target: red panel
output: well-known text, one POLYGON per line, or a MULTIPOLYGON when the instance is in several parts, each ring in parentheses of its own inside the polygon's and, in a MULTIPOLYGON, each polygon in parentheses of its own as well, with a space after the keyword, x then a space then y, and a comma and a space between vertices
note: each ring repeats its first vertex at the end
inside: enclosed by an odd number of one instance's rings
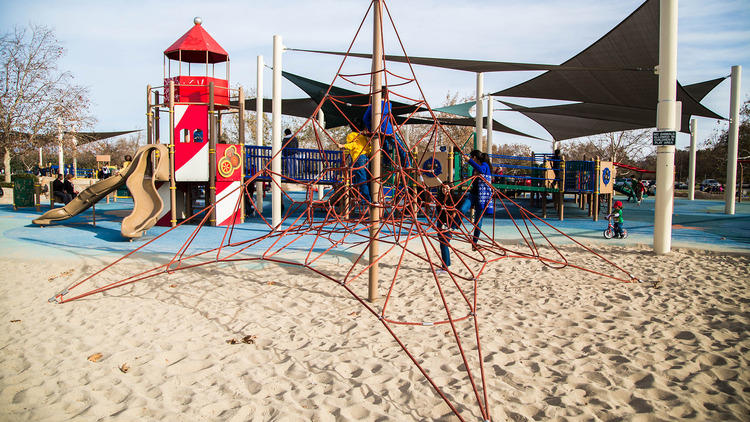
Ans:
POLYGON ((214 81, 214 100, 217 107, 222 108, 229 105, 229 93, 227 80, 202 76, 175 76, 174 78, 165 78, 165 98, 169 98, 169 83, 170 79, 174 81, 175 87, 175 103, 209 103, 209 83, 214 81))
POLYGON ((206 145, 205 143, 177 143, 175 146, 175 170, 179 169, 188 161, 200 151, 200 149, 206 145))
POLYGON ((242 177, 242 165, 243 161, 241 152, 243 148, 239 145, 218 144, 216 150, 217 169, 216 176, 216 180, 225 182, 236 181, 241 181, 242 177))

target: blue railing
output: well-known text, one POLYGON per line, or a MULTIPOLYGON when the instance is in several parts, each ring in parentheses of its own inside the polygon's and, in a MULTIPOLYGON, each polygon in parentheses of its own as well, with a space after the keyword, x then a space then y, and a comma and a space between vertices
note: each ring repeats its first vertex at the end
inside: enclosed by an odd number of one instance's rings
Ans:
POLYGON ((557 186, 561 180, 562 175, 559 169, 561 160, 553 157, 553 154, 537 154, 528 157, 522 156, 515 156, 496 154, 490 154, 489 156, 495 181, 504 184, 511 184, 531 186, 540 186, 553 187, 557 186))
MULTIPOLYGON (((94 169, 84 168, 77 168, 76 170, 75 177, 80 178, 93 178, 96 176, 96 172, 94 169)), ((48 173, 53 175, 58 173, 59 165, 51 165, 48 169, 48 173)), ((64 174, 73 174, 73 165, 65 165, 63 169, 64 174)))
MULTIPOLYGON (((281 163, 282 182, 315 182, 323 184, 333 184, 341 181, 340 173, 343 166, 343 155, 341 151, 335 151, 311 149, 295 149, 287 148, 282 152, 281 163)), ((271 147, 245 145, 245 166, 247 178, 254 176, 258 171, 266 168, 272 156, 271 147)), ((270 172, 264 172, 258 176, 256 180, 270 181, 270 172)))

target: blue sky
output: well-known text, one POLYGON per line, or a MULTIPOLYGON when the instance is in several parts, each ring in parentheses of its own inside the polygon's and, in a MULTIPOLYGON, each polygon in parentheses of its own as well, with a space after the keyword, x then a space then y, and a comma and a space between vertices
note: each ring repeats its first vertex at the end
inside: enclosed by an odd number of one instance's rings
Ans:
MULTIPOLYGON (((281 34, 287 47, 343 51, 347 48, 369 4, 368 0, 270 1, 172 1, 160 2, 4 0, 0 5, 0 30, 7 33, 14 25, 43 24, 52 27, 67 51, 60 67, 72 71, 78 83, 89 87, 98 130, 138 129, 145 127, 145 86, 161 84, 163 51, 191 27, 194 16, 202 16, 204 28, 230 53, 232 83, 254 88, 256 55, 263 55, 267 64, 272 61, 272 35, 281 34)), ((388 3, 408 55, 539 63, 560 63, 579 52, 611 29, 640 5, 642 0, 545 0, 530 2, 519 0, 494 1, 392 0, 388 3)), ((742 100, 750 99, 750 0, 680 0, 679 9, 678 78, 684 85, 727 75, 732 65, 743 65, 742 100)), ((423 67, 414 67, 421 85, 432 107, 440 106, 448 91, 470 97, 475 91, 475 74, 423 67)), ((329 83, 341 59, 289 51, 283 57, 284 70, 329 83)), ((485 74, 485 90, 493 93, 539 74, 531 72, 485 74)), ((496 111, 495 118, 512 127, 547 139, 551 138, 540 126, 517 114, 496 111)), ((727 117, 729 106, 729 82, 728 78, 702 102, 711 109, 727 117)), ((714 131, 727 125, 699 117, 699 140, 705 139, 714 131)), ((541 152, 550 146, 495 132, 494 142, 525 142, 541 152)), ((283 98, 297 98, 305 95, 287 81, 283 86, 283 98)), ((366 28, 353 51, 366 52, 371 46, 366 28)), ((271 73, 267 70, 264 77, 266 97, 271 95, 271 73)), ((351 63, 365 73, 369 64, 361 59, 351 63)), ((385 52, 399 55, 391 36, 385 52)), ((678 146, 688 145, 688 135, 679 135, 678 146)), ((539 102, 513 100, 530 106, 539 102)))

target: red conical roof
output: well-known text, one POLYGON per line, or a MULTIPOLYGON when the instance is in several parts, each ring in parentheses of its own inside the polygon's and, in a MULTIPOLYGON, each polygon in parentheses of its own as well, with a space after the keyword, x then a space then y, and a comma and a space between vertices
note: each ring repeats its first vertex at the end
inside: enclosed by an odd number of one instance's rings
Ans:
POLYGON ((196 18, 195 25, 180 38, 163 52, 169 59, 178 60, 191 63, 216 63, 228 61, 228 53, 202 28, 200 19, 196 18))

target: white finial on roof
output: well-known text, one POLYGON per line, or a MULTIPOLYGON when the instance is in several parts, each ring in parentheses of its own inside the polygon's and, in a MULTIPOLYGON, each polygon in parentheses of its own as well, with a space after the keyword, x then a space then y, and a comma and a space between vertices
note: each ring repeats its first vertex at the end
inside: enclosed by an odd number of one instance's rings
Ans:
POLYGON ((202 18, 200 17, 195 17, 194 20, 194 24, 197 25, 201 25, 202 23, 202 18))

